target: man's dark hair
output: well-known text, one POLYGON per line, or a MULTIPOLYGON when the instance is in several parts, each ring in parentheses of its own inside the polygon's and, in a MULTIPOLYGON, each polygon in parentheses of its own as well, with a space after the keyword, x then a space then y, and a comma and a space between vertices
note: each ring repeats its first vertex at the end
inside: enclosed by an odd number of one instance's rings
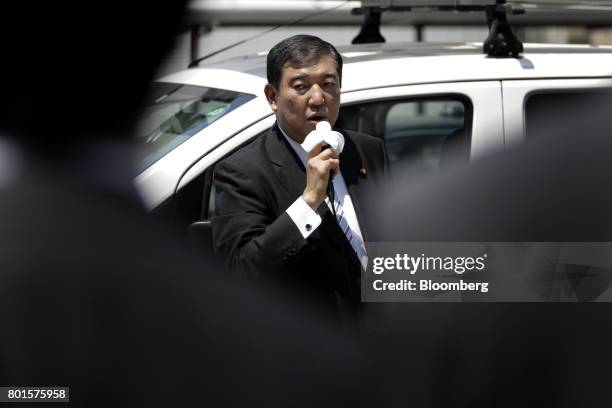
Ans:
POLYGON ((340 54, 333 45, 315 36, 307 35, 295 35, 284 40, 275 45, 269 52, 267 58, 267 81, 276 89, 278 89, 282 73, 283 68, 288 65, 294 68, 300 68, 311 65, 319 61, 321 57, 328 55, 332 57, 336 63, 338 75, 341 83, 343 62, 340 54))

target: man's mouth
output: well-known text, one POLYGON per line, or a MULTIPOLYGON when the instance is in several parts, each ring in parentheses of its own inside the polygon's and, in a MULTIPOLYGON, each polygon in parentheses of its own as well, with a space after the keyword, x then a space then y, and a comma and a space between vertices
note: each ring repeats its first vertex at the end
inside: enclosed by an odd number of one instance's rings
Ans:
POLYGON ((310 122, 316 123, 327 120, 326 116, 322 115, 311 115, 313 116, 309 116, 307 120, 310 122))

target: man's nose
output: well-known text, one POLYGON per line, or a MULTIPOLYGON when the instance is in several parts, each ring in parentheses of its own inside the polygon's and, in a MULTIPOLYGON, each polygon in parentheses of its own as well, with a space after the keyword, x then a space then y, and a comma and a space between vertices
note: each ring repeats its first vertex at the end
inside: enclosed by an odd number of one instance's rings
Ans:
POLYGON ((309 94, 309 99, 308 101, 311 106, 319 106, 323 105, 324 101, 324 98, 322 90, 317 83, 311 87, 309 94))

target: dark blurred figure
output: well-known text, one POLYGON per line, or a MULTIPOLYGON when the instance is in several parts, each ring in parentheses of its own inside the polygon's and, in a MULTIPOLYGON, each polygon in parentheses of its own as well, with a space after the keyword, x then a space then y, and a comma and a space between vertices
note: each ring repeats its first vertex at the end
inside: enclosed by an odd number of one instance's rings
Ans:
POLYGON ((220 273, 204 259, 195 260, 176 246, 168 231, 154 224, 143 213, 131 186, 131 148, 128 142, 134 114, 159 60, 170 47, 183 12, 184 1, 106 1, 91 5, 56 2, 20 3, 3 17, 20 25, 0 25, 0 40, 5 57, 1 66, 3 108, 0 112, 0 279, 0 386, 71 386, 71 406, 342 406, 366 401, 354 390, 360 382, 356 348, 335 334, 326 332, 298 306, 274 300, 270 295, 216 279, 220 273))
MULTIPOLYGON (((537 303, 482 303, 476 304, 439 303, 435 304, 393 304, 386 307, 386 325, 373 339, 372 349, 378 350, 378 363, 387 404, 400 407, 408 398, 417 406, 455 407, 500 407, 533 406, 576 407, 609 405, 608 371, 612 365, 612 303, 549 304, 537 303), (401 392, 406 383, 413 386, 409 394, 401 392)), ((612 241, 612 159, 612 140, 609 133, 609 119, 612 113, 612 93, 555 95, 537 100, 528 109, 526 143, 515 150, 483 159, 469 166, 454 168, 433 179, 408 182, 399 173, 394 174, 403 186, 391 190, 381 214, 394 214, 384 219, 381 234, 386 241, 532 242, 612 241)))

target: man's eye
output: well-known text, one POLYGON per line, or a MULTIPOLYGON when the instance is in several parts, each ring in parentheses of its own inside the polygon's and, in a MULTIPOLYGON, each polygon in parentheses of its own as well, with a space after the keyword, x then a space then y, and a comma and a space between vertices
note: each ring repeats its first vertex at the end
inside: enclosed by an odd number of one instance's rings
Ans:
POLYGON ((326 88, 332 88, 336 86, 336 84, 337 83, 329 81, 331 82, 325 82, 324 85, 326 88))
POLYGON ((306 89, 307 88, 305 84, 295 84, 294 86, 294 90, 295 89, 299 91, 302 91, 306 89))

